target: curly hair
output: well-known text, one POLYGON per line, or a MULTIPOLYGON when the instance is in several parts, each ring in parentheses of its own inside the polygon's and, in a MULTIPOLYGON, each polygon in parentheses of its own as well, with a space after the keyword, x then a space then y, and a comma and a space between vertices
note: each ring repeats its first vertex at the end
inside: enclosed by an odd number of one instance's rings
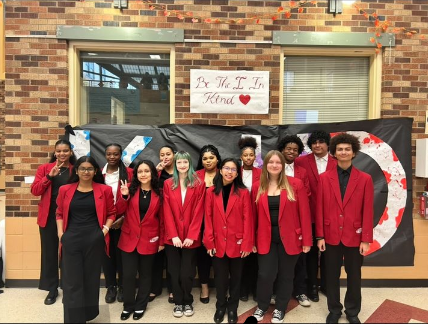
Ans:
POLYGON ((300 138, 296 135, 288 135, 281 139, 277 145, 277 150, 281 152, 282 152, 287 145, 287 144, 292 143, 294 143, 298 145, 298 152, 299 156, 303 151, 304 149, 304 145, 300 138))
POLYGON ((256 140, 255 138, 250 136, 245 136, 247 137, 241 137, 239 141, 238 142, 238 146, 242 152, 243 149, 249 148, 251 148, 255 151, 258 145, 256 140))
POLYGON ((221 158, 220 154, 218 150, 214 145, 209 144, 204 146, 200 149, 200 151, 197 166, 196 170, 200 170, 204 168, 202 162, 202 160, 204 153, 209 152, 216 156, 218 161, 217 166, 221 164, 221 158))
POLYGON ((311 149, 312 149, 312 145, 317 141, 321 141, 326 143, 328 147, 330 144, 330 138, 331 140, 330 134, 322 130, 314 130, 309 137, 307 142, 307 146, 311 149))
POLYGON ((359 141, 357 137, 353 135, 345 133, 339 133, 331 139, 331 143, 329 148, 330 152, 330 154, 334 156, 335 152, 336 154, 336 149, 337 145, 342 144, 349 144, 352 146, 352 150, 354 154, 357 154, 360 150, 361 146, 359 141))

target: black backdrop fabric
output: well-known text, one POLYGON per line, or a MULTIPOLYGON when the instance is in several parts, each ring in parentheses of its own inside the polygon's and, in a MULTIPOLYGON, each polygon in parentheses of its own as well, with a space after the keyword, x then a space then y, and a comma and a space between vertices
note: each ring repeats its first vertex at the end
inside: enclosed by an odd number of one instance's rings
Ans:
POLYGON ((159 126, 86 124, 73 129, 90 131, 90 155, 94 157, 102 167, 105 163, 104 148, 109 143, 119 143, 124 149, 137 136, 152 137, 151 141, 136 158, 132 164, 143 159, 148 159, 157 164, 159 160, 159 149, 166 144, 190 153, 195 167, 198 159, 199 149, 206 144, 213 144, 218 148, 222 158, 231 157, 239 158, 240 152, 237 143, 243 134, 261 136, 261 153, 262 157, 270 150, 275 149, 279 140, 284 136, 298 134, 306 144, 307 136, 315 130, 321 129, 334 135, 339 132, 349 132, 359 136, 362 146, 362 152, 354 159, 354 165, 372 176, 375 190, 374 223, 376 243, 380 242, 377 248, 365 258, 364 264, 370 266, 412 266, 414 262, 414 239, 412 215, 412 165, 411 144, 412 118, 391 118, 339 123, 263 126, 240 126, 230 127, 224 126, 181 124, 171 124, 159 126), (395 216, 396 229, 386 229, 387 220, 392 221, 395 216), (394 209, 396 204, 403 204, 402 208, 395 214, 387 215, 394 209), (375 226, 383 223, 384 228, 380 230, 375 226), (371 153, 364 153, 364 148, 371 153))

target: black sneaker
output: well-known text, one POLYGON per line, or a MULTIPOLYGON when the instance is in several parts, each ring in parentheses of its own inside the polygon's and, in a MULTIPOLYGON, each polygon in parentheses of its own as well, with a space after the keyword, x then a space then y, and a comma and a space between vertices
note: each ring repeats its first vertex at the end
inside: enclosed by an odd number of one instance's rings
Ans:
POLYGON ((262 320, 263 320, 264 316, 266 312, 267 311, 264 311, 259 308, 257 308, 253 314, 253 315, 256 319, 258 322, 262 320))
POLYGON ((105 302, 108 303, 112 303, 116 301, 117 291, 117 287, 115 286, 111 286, 107 288, 107 292, 105 298, 105 302))
POLYGON ((183 306, 181 305, 175 305, 173 309, 173 316, 176 317, 182 317, 183 315, 183 306))
POLYGON ((275 309, 272 314, 271 324, 272 323, 283 323, 285 314, 284 312, 280 311, 277 309, 275 309))
POLYGON ((193 306, 189 304, 188 304, 184 306, 184 315, 188 317, 193 315, 194 313, 193 306))

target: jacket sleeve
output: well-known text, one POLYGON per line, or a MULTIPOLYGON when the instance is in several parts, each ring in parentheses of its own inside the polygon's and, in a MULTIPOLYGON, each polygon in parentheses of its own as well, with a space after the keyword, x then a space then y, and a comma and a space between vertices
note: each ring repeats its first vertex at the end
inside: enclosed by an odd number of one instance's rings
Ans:
POLYGON ((35 196, 41 196, 52 183, 46 176, 50 171, 47 170, 48 165, 45 164, 38 167, 35 177, 30 189, 32 194, 35 196))
MULTIPOLYGON (((117 199, 116 203, 117 215, 124 215, 125 211, 126 212, 128 205, 128 204, 131 199, 130 195, 129 194, 127 199, 125 199, 123 198, 121 193, 119 192, 117 192, 117 199)), ((125 216, 126 218, 126 215, 125 216)))
POLYGON ((315 219, 315 234, 317 238, 324 238, 324 214, 323 216, 324 208, 324 200, 323 195, 324 197, 323 186, 323 177, 320 177, 320 180, 318 185, 317 194, 316 212, 315 219))
POLYGON ((298 208, 300 223, 302 234, 302 242, 303 246, 312 246, 312 233, 311 220, 309 204, 309 200, 307 194, 307 190, 303 182, 301 182, 297 187, 296 193, 297 195, 298 208))
POLYGON ((64 194, 65 192, 64 187, 60 187, 56 201, 57 205, 56 214, 56 220, 61 220, 63 219, 64 203, 64 194))
POLYGON ((371 176, 368 176, 365 184, 364 193, 363 219, 362 220, 362 231, 361 242, 373 243, 373 223, 374 193, 374 189, 373 182, 371 176))
POLYGON ((198 240, 201 230, 202 223, 204 215, 204 201, 206 189, 205 188, 205 182, 196 186, 196 194, 195 199, 197 199, 194 211, 192 220, 189 227, 188 233, 186 238, 194 240, 198 240))
POLYGON ((114 200, 114 198, 112 190, 110 186, 107 186, 104 192, 106 192, 104 194, 106 201, 106 219, 110 219, 114 221, 115 221, 117 215, 116 208, 114 200))
POLYGON ((158 214, 159 218, 159 230, 160 234, 159 243, 160 246, 164 246, 165 238, 165 229, 164 216, 163 205, 163 201, 161 198, 160 202, 160 206, 158 214))
POLYGON ((243 252, 251 252, 254 245, 254 228, 253 209, 249 192, 246 188, 241 191, 243 203, 243 218, 244 228, 243 241, 241 247, 243 252))
POLYGON ((257 208, 256 199, 259 188, 259 184, 258 181, 256 185, 252 187, 251 196, 251 206, 253 221, 253 225, 254 243, 254 247, 256 244, 256 235, 258 227, 258 219, 257 208))
POLYGON ((165 235, 164 240, 165 241, 172 239, 174 237, 178 237, 177 229, 175 223, 174 217, 171 206, 170 207, 171 191, 169 183, 165 183, 163 191, 164 198, 163 201, 163 215, 165 227, 164 226, 165 231, 165 235))
POLYGON ((205 225, 203 236, 203 243, 208 251, 211 249, 216 248, 214 234, 213 214, 214 202, 214 192, 211 190, 207 190, 206 194, 205 195, 205 206, 204 227, 205 225))

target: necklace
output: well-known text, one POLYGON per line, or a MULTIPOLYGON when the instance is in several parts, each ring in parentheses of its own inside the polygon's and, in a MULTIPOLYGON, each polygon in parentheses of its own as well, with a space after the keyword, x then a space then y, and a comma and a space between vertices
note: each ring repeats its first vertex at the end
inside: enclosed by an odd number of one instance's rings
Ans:
POLYGON ((141 189, 143 194, 143 198, 146 199, 147 196, 150 192, 150 190, 144 191, 146 190, 141 189))
POLYGON ((64 173, 70 169, 67 167, 61 167, 60 169, 64 168, 64 170, 59 172, 58 175, 59 176, 60 176, 64 173))

